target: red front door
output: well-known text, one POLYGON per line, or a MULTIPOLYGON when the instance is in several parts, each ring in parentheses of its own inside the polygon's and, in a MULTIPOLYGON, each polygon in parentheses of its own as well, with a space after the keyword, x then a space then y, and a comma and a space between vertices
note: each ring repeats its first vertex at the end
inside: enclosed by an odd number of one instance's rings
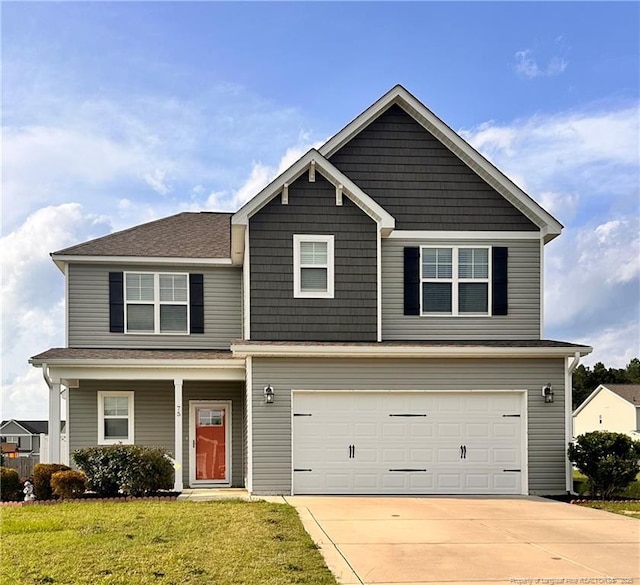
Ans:
POLYGON ((195 435, 194 439, 195 453, 195 481, 201 481, 224 482, 228 481, 227 468, 227 439, 228 409, 226 405, 211 404, 211 405, 196 406, 194 410, 195 424, 195 435))

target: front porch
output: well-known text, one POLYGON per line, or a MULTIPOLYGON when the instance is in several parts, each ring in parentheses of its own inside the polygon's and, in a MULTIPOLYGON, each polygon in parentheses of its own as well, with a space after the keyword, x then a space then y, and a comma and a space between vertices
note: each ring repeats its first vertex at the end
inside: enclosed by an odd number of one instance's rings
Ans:
MULTIPOLYGON (((170 453, 176 470, 173 490, 182 492, 184 488, 244 487, 246 472, 246 440, 245 359, 234 359, 229 352, 190 350, 94 350, 58 349, 33 357, 31 363, 42 368, 49 388, 49 412, 50 428, 58 429, 61 416, 61 395, 64 391, 69 447, 70 452, 87 447, 120 443, 162 447, 170 453)), ((49 445, 50 462, 60 461, 60 435, 51 434, 49 445)))

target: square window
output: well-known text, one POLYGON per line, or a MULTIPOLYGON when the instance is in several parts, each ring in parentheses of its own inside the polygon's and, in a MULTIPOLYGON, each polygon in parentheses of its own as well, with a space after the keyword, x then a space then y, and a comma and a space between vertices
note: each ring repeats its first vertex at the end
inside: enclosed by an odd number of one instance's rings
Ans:
POLYGON ((421 292, 422 314, 437 314, 457 316, 466 315, 488 315, 491 291, 489 276, 490 272, 490 256, 488 247, 473 248, 452 246, 447 248, 439 247, 421 247, 421 277, 422 287, 421 292))
POLYGON ((126 295, 125 301, 126 333, 185 334, 189 332, 189 279, 187 274, 159 273, 125 273, 126 283, 125 289, 126 295))
POLYGON ((441 313, 450 314, 452 311, 452 285, 449 283, 429 283, 423 283, 423 312, 428 313, 441 313))

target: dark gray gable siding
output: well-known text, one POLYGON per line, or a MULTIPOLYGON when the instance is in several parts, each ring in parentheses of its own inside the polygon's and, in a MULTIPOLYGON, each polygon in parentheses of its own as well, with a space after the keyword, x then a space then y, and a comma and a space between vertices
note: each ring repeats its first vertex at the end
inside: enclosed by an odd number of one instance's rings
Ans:
POLYGON ((277 196, 250 219, 249 230, 250 243, 251 317, 251 340, 321 341, 375 341, 377 337, 377 224, 345 196, 341 207, 335 204, 335 187, 317 172, 315 182, 310 183, 306 173, 289 186, 288 205, 281 205, 281 198, 277 196), (293 293, 293 234, 308 234, 335 235, 335 299, 294 298, 293 293))
POLYGON ((537 231, 537 227, 401 108, 395 104, 333 155, 329 160, 343 172, 396 219, 396 230, 470 230, 537 231))

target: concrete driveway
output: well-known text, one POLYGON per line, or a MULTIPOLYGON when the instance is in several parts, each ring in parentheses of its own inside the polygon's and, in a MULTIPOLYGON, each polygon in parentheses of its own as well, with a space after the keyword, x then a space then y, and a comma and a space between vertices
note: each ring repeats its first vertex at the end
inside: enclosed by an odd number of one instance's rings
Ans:
POLYGON ((509 584, 632 583, 640 578, 640 520, 534 497, 368 497, 294 496, 285 500, 296 507, 306 528, 321 549, 330 568, 342 584, 386 584, 423 585, 437 583, 509 584))

